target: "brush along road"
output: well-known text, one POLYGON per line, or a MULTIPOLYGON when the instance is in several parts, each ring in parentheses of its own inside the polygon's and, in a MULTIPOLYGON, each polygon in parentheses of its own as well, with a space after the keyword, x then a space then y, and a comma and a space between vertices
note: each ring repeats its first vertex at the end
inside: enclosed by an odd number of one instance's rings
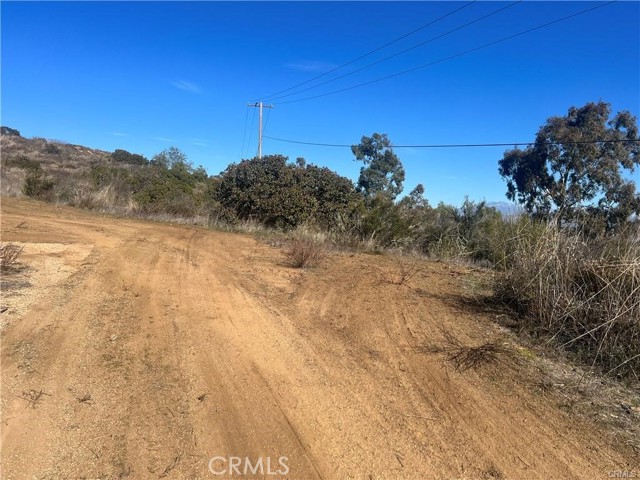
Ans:
POLYGON ((2 201, 2 241, 24 245, 21 269, 3 275, 2 351, 2 479, 133 478, 203 479, 207 478, 378 479, 503 479, 607 478, 610 472, 638 470, 637 458, 585 419, 570 416, 532 386, 535 374, 517 348, 482 366, 461 370, 447 360, 447 338, 455 338, 458 345, 477 345, 501 335, 492 315, 480 313, 464 301, 463 281, 470 269, 433 262, 421 262, 419 272, 403 285, 393 284, 396 266, 390 256, 333 252, 318 267, 305 270, 290 268, 282 251, 247 236, 189 227, 109 217, 69 208, 7 198, 2 201))

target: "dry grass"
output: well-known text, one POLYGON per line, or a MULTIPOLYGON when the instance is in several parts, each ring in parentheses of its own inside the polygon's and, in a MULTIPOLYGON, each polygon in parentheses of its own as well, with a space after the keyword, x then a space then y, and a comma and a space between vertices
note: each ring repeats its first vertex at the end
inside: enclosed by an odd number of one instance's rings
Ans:
POLYGON ((457 371, 462 372, 472 369, 474 370, 487 365, 505 364, 509 361, 513 362, 515 358, 513 350, 504 343, 496 340, 483 343, 475 346, 465 345, 449 331, 441 331, 445 342, 441 345, 421 348, 422 351, 432 354, 443 354, 448 362, 452 364, 457 371))
POLYGON ((12 243, 0 243, 0 270, 5 271, 15 269, 18 263, 18 259, 21 254, 23 250, 23 247, 12 243))
POLYGON ((285 255, 287 258, 290 265, 295 268, 306 268, 316 266, 326 258, 327 254, 324 245, 308 238, 295 238, 290 242, 288 247, 285 251, 285 255))
POLYGON ((543 230, 533 234, 524 234, 512 239, 513 251, 504 272, 498 274, 495 289, 497 298, 518 312, 521 327, 573 354, 577 359, 593 366, 599 366, 605 373, 640 381, 640 233, 635 233, 588 241, 577 233, 564 230, 551 223, 543 230))
POLYGON ((394 254, 393 257, 394 268, 391 274, 383 274, 383 278, 388 282, 397 285, 403 285, 410 281, 414 277, 422 271, 422 265, 419 259, 401 254, 394 254))
POLYGON ((24 184, 26 176, 25 170, 17 168, 6 168, 3 166, 0 172, 0 195, 19 198, 23 196, 22 188, 24 184))
POLYGON ((2 156, 6 158, 24 155, 41 164, 44 169, 48 171, 48 166, 64 162, 65 166, 73 165, 78 168, 86 170, 92 165, 110 161, 110 153, 77 145, 73 145, 55 140, 51 141, 41 138, 28 138, 2 135, 0 139, 0 143, 2 148, 2 156), (48 145, 57 147, 59 153, 47 153, 45 150, 48 145))

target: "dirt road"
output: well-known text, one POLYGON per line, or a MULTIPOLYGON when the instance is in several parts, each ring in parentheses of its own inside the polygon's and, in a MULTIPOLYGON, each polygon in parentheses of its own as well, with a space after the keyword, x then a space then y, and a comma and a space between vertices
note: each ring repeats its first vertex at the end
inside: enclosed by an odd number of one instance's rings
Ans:
POLYGON ((438 479, 531 479, 608 478, 609 472, 638 469, 637 459, 611 446, 611 441, 583 420, 571 418, 529 387, 524 366, 516 365, 459 373, 439 355, 426 354, 426 346, 442 344, 444 330, 464 342, 475 343, 498 336, 497 326, 460 304, 462 268, 427 262, 409 285, 395 285, 383 280, 392 268, 389 257, 335 252, 320 268, 304 271, 288 268, 280 250, 245 236, 156 223, 118 219, 39 203, 2 199, 2 241, 24 242, 23 271, 4 278, 3 304, 11 307, 2 315, 2 479, 61 478, 147 478, 438 479))

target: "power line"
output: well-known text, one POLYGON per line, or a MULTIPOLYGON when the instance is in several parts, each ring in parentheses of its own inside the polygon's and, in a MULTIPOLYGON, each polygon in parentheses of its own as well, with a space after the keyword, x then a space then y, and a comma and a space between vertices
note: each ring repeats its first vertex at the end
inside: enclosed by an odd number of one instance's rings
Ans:
POLYGON ((267 110, 267 115, 265 120, 265 124, 263 130, 263 138, 264 136, 264 131, 265 133, 269 122, 271 108, 267 110))
MULTIPOLYGON (((551 146, 566 145, 596 144, 601 143, 639 143, 640 139, 612 139, 608 140, 593 140, 562 142, 515 142, 493 143, 459 144, 426 144, 404 145, 391 145, 391 148, 463 148, 486 147, 524 146, 545 145, 551 146)), ((315 146, 332 147, 351 148, 352 144, 337 144, 299 141, 285 139, 264 135, 264 137, 272 140, 289 143, 315 146)))
POLYGON ((244 126, 243 140, 241 150, 239 156, 241 158, 243 157, 244 149, 245 151, 246 137, 247 132, 248 116, 248 110, 246 110, 244 126))
POLYGON ((271 101, 275 101, 279 99, 289 97, 310 90, 314 89, 327 84, 333 82, 360 72, 371 67, 392 59, 413 50, 463 29, 475 23, 497 14, 522 2, 524 0, 518 0, 514 2, 457 27, 444 33, 431 38, 387 57, 381 59, 357 69, 339 76, 294 92, 272 98, 271 101))
POLYGON ((261 97, 262 101, 281 94, 316 80, 332 73, 356 62, 364 58, 404 39, 418 32, 419 31, 440 21, 475 3, 478 0, 472 0, 472 1, 434 20, 423 25, 418 28, 399 37, 356 58, 351 60, 328 71, 318 75, 312 78, 287 88, 274 93, 267 96, 261 97))
POLYGON ((613 0, 581 11, 546 23, 508 36, 468 50, 455 54, 406 70, 382 77, 366 82, 337 90, 317 95, 281 102, 280 104, 294 103, 323 97, 340 93, 375 83, 402 75, 437 64, 465 55, 532 32, 546 27, 569 19, 609 5, 619 0, 613 0))
MULTIPOLYGON (((254 109, 253 112, 251 126, 250 131, 253 131, 253 129, 255 121, 256 112, 254 109)), ((247 152, 250 147, 250 142, 251 144, 250 140, 247 146, 247 152)))

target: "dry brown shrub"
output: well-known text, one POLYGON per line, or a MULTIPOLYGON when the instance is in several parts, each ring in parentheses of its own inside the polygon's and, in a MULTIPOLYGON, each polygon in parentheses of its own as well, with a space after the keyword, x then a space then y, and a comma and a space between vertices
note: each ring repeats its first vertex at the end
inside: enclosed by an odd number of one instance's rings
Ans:
POLYGON ((444 341, 442 345, 424 347, 420 349, 426 353, 435 354, 444 354, 446 360, 452 364, 457 371, 462 372, 472 369, 476 369, 488 365, 505 364, 509 361, 515 361, 513 350, 504 343, 496 340, 483 343, 478 345, 472 346, 464 344, 450 332, 442 330, 444 341))
POLYGON ((304 268, 316 266, 326 258, 327 254, 326 250, 323 244, 319 243, 307 238, 295 238, 290 242, 288 247, 285 251, 285 255, 288 260, 290 265, 295 268, 304 268))
POLYGON ((541 234, 520 236, 512 239, 513 252, 504 271, 497 274, 495 289, 497 298, 514 309, 523 328, 573 354, 579 360, 602 369, 606 373, 627 377, 636 381, 640 381, 640 237, 637 231, 610 237, 595 239, 584 238, 578 233, 550 223, 541 234))
POLYGON ((388 282, 397 285, 404 285, 422 271, 422 265, 419 259, 407 255, 395 254, 393 257, 394 268, 390 274, 383 274, 384 279, 388 282))
POLYGON ((20 256, 23 250, 23 247, 12 243, 2 243, 0 246, 0 268, 4 271, 14 269, 17 265, 19 256, 20 256))

